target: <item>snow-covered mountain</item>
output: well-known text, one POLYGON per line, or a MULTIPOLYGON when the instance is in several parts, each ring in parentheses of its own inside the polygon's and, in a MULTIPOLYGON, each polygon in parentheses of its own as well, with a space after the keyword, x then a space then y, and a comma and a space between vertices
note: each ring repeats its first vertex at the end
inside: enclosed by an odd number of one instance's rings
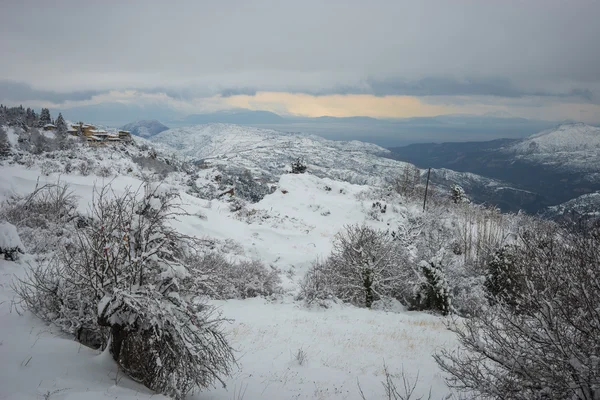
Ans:
POLYGON ((413 163, 422 168, 428 166, 436 168, 445 168, 456 171, 469 172, 506 182, 508 186, 536 194, 540 198, 533 202, 526 210, 531 213, 542 212, 549 206, 560 204, 586 193, 600 190, 600 128, 578 123, 560 125, 550 130, 546 130, 522 140, 503 139, 485 142, 429 144, 418 144, 392 149, 389 155, 395 159, 413 163))
POLYGON ((517 158, 531 163, 551 166, 561 171, 572 172, 600 172, 600 128, 595 127, 580 123, 574 124, 563 124, 553 129, 541 132, 507 147, 505 151, 513 154, 517 158))
POLYGON ((580 217, 597 219, 600 218, 600 191, 585 194, 555 206, 550 207, 544 214, 546 217, 555 219, 568 218, 572 218, 576 219, 580 217))
POLYGON ((171 129, 150 138, 152 142, 168 146, 176 150, 182 155, 197 161, 207 161, 213 164, 223 164, 236 165, 270 177, 279 177, 289 168, 290 162, 300 157, 309 165, 312 174, 322 177, 337 179, 359 184, 379 184, 398 175, 407 164, 378 156, 389 151, 377 145, 355 141, 344 142, 327 140, 317 136, 293 133, 228 124, 208 124, 171 129))
POLYGON ((546 154, 568 152, 595 151, 600 150, 600 128, 595 127, 581 123, 576 123, 572 124, 563 124, 556 127, 533 135, 509 147, 509 149, 521 154, 546 154))
POLYGON ((151 137, 161 132, 169 129, 168 127, 156 120, 139 120, 122 126, 122 129, 130 131, 134 135, 146 138, 151 137))
MULTIPOLYGON (((286 133, 272 130, 227 124, 208 124, 173 129, 163 132, 149 139, 154 143, 170 147, 193 160, 201 160, 214 164, 241 166, 268 179, 276 180, 289 169, 290 162, 299 157, 304 159, 313 175, 358 184, 381 185, 392 182, 403 174, 406 168, 415 168, 410 164, 384 157, 390 151, 377 145, 356 141, 330 141, 317 136, 295 133, 286 133)), ((475 201, 493 203, 495 197, 506 196, 501 192, 496 196, 497 188, 506 189, 508 185, 499 181, 473 174, 448 171, 437 173, 434 170, 432 182, 444 187, 457 183, 466 187, 469 193, 475 201)), ((421 180, 424 184, 426 171, 420 169, 421 180)))

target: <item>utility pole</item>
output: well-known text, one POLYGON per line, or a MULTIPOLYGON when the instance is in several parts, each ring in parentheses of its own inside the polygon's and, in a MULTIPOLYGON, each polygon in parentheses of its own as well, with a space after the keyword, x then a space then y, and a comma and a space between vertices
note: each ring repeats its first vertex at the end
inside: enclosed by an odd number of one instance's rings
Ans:
POLYGON ((429 184, 431 168, 429 168, 428 171, 426 185, 425 193, 424 197, 423 212, 425 212, 426 206, 427 197, 428 191, 428 184, 429 184))

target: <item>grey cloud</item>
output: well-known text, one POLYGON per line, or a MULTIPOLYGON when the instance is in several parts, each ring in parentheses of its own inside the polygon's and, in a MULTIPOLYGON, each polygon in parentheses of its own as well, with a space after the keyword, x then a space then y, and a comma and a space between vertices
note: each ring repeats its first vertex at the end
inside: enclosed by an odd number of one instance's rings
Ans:
POLYGON ((91 90, 68 92, 63 93, 54 91, 44 90, 38 90, 25 83, 5 80, 0 80, 0 99, 5 100, 10 100, 15 102, 26 101, 33 101, 37 100, 42 101, 47 101, 55 103, 62 103, 66 101, 79 101, 91 99, 93 96, 101 93, 101 91, 95 90, 91 90))
POLYGON ((133 88, 152 93, 166 93, 173 98, 185 100, 212 95, 254 94, 258 90, 285 90, 316 94, 342 93, 403 94, 418 96, 446 96, 483 95, 514 98, 530 95, 572 97, 594 102, 600 89, 600 55, 597 40, 600 35, 600 2, 551 0, 517 1, 432 0, 426 1, 376 0, 287 1, 275 0, 225 0, 217 2, 183 0, 174 4, 158 0, 83 2, 78 0, 34 1, 30 2, 4 2, 0 15, 0 55, 0 77, 46 89, 40 95, 57 100, 52 93, 69 91, 83 98, 96 91, 133 88), (66 29, 49 29, 48 20, 55 26, 63 25, 66 29))
POLYGON ((226 88, 228 89, 224 89, 219 93, 223 97, 229 97, 237 95, 247 95, 252 96, 256 95, 257 91, 257 89, 251 88, 226 88))

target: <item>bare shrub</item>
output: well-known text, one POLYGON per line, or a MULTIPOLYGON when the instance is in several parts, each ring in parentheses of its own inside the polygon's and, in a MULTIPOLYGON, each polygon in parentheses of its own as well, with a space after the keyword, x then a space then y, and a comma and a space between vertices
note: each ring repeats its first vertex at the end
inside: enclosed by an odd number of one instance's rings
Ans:
MULTIPOLYGON (((401 375, 399 380, 391 374, 387 366, 384 363, 384 371, 385 379, 382 383, 384 390, 384 394, 383 398, 389 400, 422 400, 424 399, 431 400, 431 388, 427 396, 428 397, 422 396, 417 397, 415 394, 415 390, 419 380, 419 374, 417 373, 416 378, 413 380, 409 378, 402 367, 401 375)), ((361 399, 366 400, 367 399, 358 381, 358 387, 361 399)))
POLYGON ((195 291, 193 271, 186 263, 186 252, 193 251, 199 244, 196 239, 179 234, 172 226, 172 221, 184 213, 179 206, 177 193, 148 184, 137 191, 127 190, 121 195, 115 194, 109 185, 95 191, 91 209, 91 217, 80 224, 74 239, 69 246, 63 246, 49 262, 30 269, 26 277, 16 283, 15 290, 22 300, 22 305, 46 321, 53 322, 64 330, 91 344, 100 342, 128 375, 152 389, 179 399, 193 389, 210 385, 229 372, 234 356, 220 329, 220 319, 214 317, 211 307, 200 302, 195 291))
POLYGON ((78 166, 79 173, 83 176, 87 176, 92 172, 93 166, 93 162, 89 160, 86 159, 80 162, 78 166))
POLYGON ((167 160, 160 159, 156 157, 156 153, 154 156, 136 156, 132 157, 132 161, 138 165, 142 168, 152 171, 159 175, 161 177, 166 177, 170 173, 176 171, 176 168, 167 160))
POLYGON ((409 284, 412 271, 408 266, 406 257, 398 243, 386 232, 377 230, 365 225, 350 225, 334 237, 332 254, 325 262, 315 265, 309 272, 303 284, 308 295, 313 298, 324 297, 330 293, 341 300, 359 306, 370 308, 374 301, 386 297, 392 297, 405 302, 412 288, 409 284))
POLYGON ((34 190, 31 194, 25 196, 17 195, 12 195, 7 198, 2 205, 2 209, 0 212, 0 217, 19 227, 26 226, 32 228, 47 228, 49 223, 67 223, 75 218, 78 199, 70 188, 68 184, 59 181, 55 184, 50 184, 40 185, 38 181, 34 190))
POLYGON ((441 368, 450 374, 448 381, 451 386, 478 398, 491 399, 577 399, 594 400, 600 397, 600 346, 598 340, 600 336, 600 315, 597 308, 600 303, 600 228, 595 227, 580 233, 557 231, 524 231, 520 237, 520 244, 511 257, 511 267, 519 271, 522 284, 512 287, 510 291, 500 290, 493 306, 460 324, 450 325, 451 330, 457 334, 461 345, 460 351, 443 350, 434 357, 441 368))
POLYGON ((299 364, 297 365, 304 366, 308 361, 308 356, 305 350, 301 347, 297 351, 294 356, 295 361, 299 364))
POLYGON ((203 256, 193 256, 187 261, 193 270, 195 278, 194 284, 198 292, 216 299, 241 299, 260 296, 269 296, 280 292, 280 279, 278 271, 273 269, 269 270, 265 265, 258 261, 244 261, 233 263, 218 253, 210 253, 203 256))
POLYGON ((108 166, 100 166, 96 171, 96 175, 98 175, 100 177, 106 178, 111 176, 114 174, 113 173, 112 169, 108 166))
POLYGON ((48 176, 53 173, 57 173, 62 172, 62 168, 61 165, 53 161, 47 160, 45 160, 41 165, 41 171, 42 175, 47 176, 48 176))

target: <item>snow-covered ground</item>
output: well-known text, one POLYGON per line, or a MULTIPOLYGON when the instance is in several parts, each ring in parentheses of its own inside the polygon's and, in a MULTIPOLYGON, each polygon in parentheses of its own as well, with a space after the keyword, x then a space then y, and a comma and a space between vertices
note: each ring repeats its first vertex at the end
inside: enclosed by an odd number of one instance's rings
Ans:
MULTIPOLYGON (((204 200, 182 193, 183 206, 193 215, 181 219, 177 227, 182 233, 215 239, 221 251, 231 256, 258 259, 281 271, 285 294, 271 299, 258 298, 245 300, 212 301, 231 322, 225 326, 239 362, 232 376, 226 380, 227 389, 219 388, 194 395, 195 399, 359 399, 358 382, 368 399, 383 399, 384 362, 392 374, 399 374, 403 368, 410 379, 420 378, 415 395, 427 394, 431 388, 433 398, 440 398, 449 392, 431 355, 438 348, 455 346, 455 337, 445 329, 444 318, 423 313, 407 312, 399 306, 370 310, 335 303, 329 308, 307 308, 302 302, 294 300, 299 281, 313 261, 331 251, 331 239, 344 225, 363 222, 384 229, 403 220, 412 206, 400 204, 377 220, 369 217, 372 200, 359 194, 373 188, 307 175, 283 175, 275 192, 235 214, 225 200, 204 200), (300 362, 299 352, 305 354, 305 360, 300 362)), ((85 347, 28 314, 19 315, 14 308, 11 283, 15 275, 20 277, 33 257, 25 255, 17 262, 0 261, 0 399, 133 399, 160 398, 122 375, 107 357, 85 347)), ((3 165, 0 176, 0 199, 15 193, 25 194, 32 191, 38 178, 42 182, 56 182, 58 174, 43 176, 38 166, 3 165)), ((69 183, 80 199, 79 210, 85 213, 91 200, 94 185, 102 183, 103 178, 63 173, 59 179, 69 183)), ((142 184, 137 177, 130 175, 117 177, 112 184, 116 192, 142 184)))

